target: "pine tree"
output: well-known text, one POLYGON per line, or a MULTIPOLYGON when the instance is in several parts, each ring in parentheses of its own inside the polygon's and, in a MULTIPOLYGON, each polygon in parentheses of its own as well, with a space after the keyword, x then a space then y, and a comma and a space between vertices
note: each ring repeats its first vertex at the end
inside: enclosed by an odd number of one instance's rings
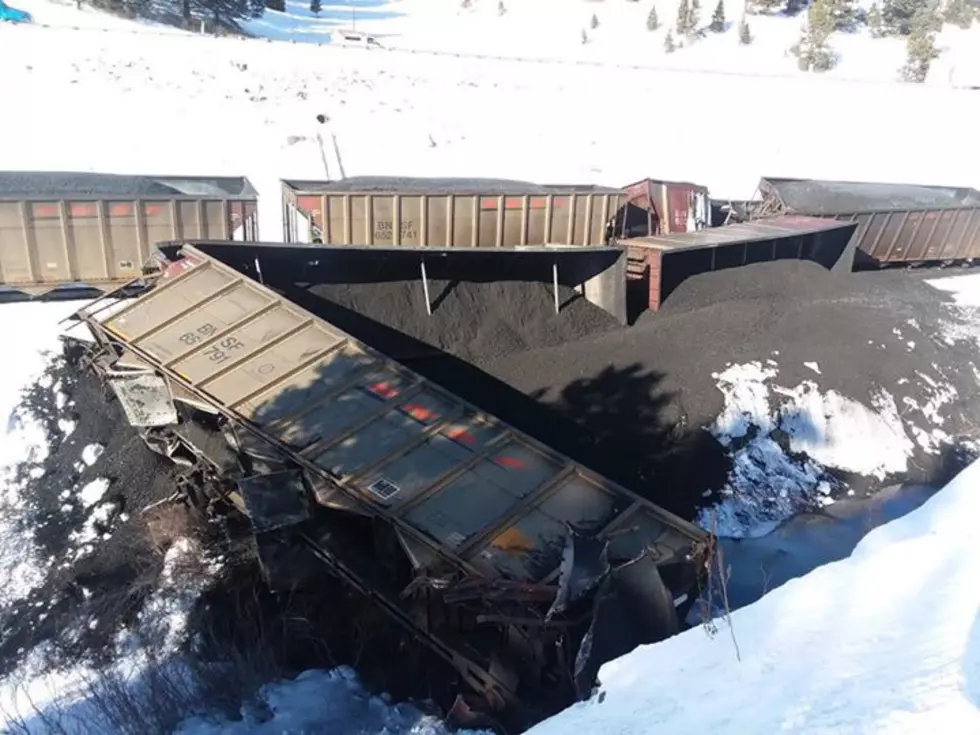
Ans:
POLYGON ((851 30, 855 27, 857 20, 857 9, 855 0, 831 0, 831 7, 835 23, 836 30, 851 30))
POLYGON ((599 20, 595 14, 593 14, 590 21, 590 28, 594 30, 594 29, 598 28, 599 24, 599 20))
POLYGON ((835 23, 830 0, 814 0, 807 12, 802 36, 799 42, 792 50, 797 57, 800 69, 804 71, 824 71, 832 68, 834 61, 834 56, 828 42, 831 34, 835 28, 835 23))
MULTIPOLYGON (((264 7, 275 11, 285 12, 285 0, 264 0, 264 7)), ((199 4, 203 7, 210 7, 211 4, 210 0, 204 0, 199 4)))
POLYGON ((689 29, 688 33, 693 34, 699 31, 701 19, 701 11, 700 0, 690 0, 689 20, 688 25, 689 29))
POLYGON ((656 8, 656 6, 652 6, 646 22, 646 27, 648 31, 656 31, 660 26, 659 20, 656 8))
POLYGON ((677 31, 679 35, 687 35, 690 31, 690 6, 688 0, 680 0, 677 17, 676 25, 677 31))
POLYGON ((946 22, 964 29, 969 29, 973 22, 975 13, 974 9, 967 0, 949 0, 943 12, 943 18, 946 22))
POLYGON ((712 31, 717 33, 724 31, 726 22, 724 4, 724 0, 718 0, 718 3, 713 13, 710 27, 712 31))
POLYGON ((263 0, 197 0, 196 5, 199 9, 209 14, 215 27, 227 26, 239 21, 258 17, 263 14, 265 7, 271 7, 268 2, 263 4, 263 0))
POLYGON ((906 81, 919 83, 924 82, 927 77, 932 60, 940 56, 935 44, 938 7, 931 4, 920 8, 913 16, 910 24, 911 30, 906 42, 907 46, 907 60, 901 71, 901 75, 906 81))
POLYGON ((669 28, 665 38, 664 45, 664 51, 668 54, 672 53, 676 50, 676 46, 674 42, 672 33, 669 28))
POLYGON ((322 9, 321 0, 310 0, 310 10, 314 15, 318 16, 322 9))
POLYGON ((870 7, 867 16, 867 22, 870 33, 873 38, 880 38, 885 35, 885 31, 883 23, 882 14, 877 2, 873 2, 870 7))
POLYGON ((752 43, 753 39, 746 17, 743 15, 739 23, 739 41, 741 45, 748 45, 752 43))
POLYGON ((912 32, 912 19, 916 12, 925 4, 923 0, 883 0, 882 9, 882 15, 885 29, 888 34, 907 36, 912 32))

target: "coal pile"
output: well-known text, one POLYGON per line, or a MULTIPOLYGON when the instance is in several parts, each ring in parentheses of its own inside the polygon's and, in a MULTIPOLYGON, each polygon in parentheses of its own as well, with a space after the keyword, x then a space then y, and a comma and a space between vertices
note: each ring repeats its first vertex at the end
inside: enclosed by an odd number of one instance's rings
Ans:
POLYGON ((429 290, 432 301, 432 316, 427 315, 424 291, 420 279, 375 283, 341 284, 320 284, 310 287, 309 293, 428 345, 475 363, 502 358, 515 353, 562 344, 589 336, 619 330, 620 326, 613 316, 587 301, 573 289, 559 285, 559 314, 555 313, 553 288, 545 283, 512 281, 480 282, 429 279, 429 290))

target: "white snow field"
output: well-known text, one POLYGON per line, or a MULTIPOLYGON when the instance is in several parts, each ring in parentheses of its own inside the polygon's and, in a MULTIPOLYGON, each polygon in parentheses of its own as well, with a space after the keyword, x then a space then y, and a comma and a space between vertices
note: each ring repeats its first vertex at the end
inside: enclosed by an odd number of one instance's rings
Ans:
MULTIPOLYGON (((342 44, 345 33, 352 30, 372 35, 384 49, 442 54, 653 67, 680 70, 705 70, 728 75, 802 75, 789 49, 800 39, 804 15, 787 16, 780 13, 751 13, 747 16, 754 41, 749 45, 739 44, 738 22, 745 11, 745 0, 730 0, 724 3, 726 23, 721 33, 708 30, 717 3, 709 0, 701 6, 699 27, 705 30, 704 37, 692 41, 678 36, 676 28, 679 0, 479 0, 444 0, 324 0, 318 13, 311 12, 309 0, 286 0, 284 12, 267 9, 260 18, 241 22, 242 30, 255 37, 305 44, 342 44), (661 27, 651 32, 647 27, 648 15, 655 6, 661 27), (679 48, 673 53, 665 53, 664 42, 669 30, 679 48), (592 29, 593 15, 599 25, 592 29)), ((829 43, 838 60, 828 77, 895 82, 906 55, 905 39, 872 37, 864 25, 853 31, 832 33, 829 43)), ((979 24, 968 30, 946 24, 936 40, 940 55, 930 69, 928 84, 977 84, 980 78, 979 24)), ((64 7, 53 6, 49 0, 23 0, 17 5, 35 12, 37 22, 60 27, 97 27, 94 10, 76 11, 74 2, 63 0, 64 7)), ((118 29, 125 21, 109 18, 105 25, 118 29)), ((157 24, 147 24, 143 30, 166 30, 157 24)), ((871 0, 860 0, 854 6, 867 9, 871 0)))
MULTIPOLYGON (((0 170, 71 170, 164 175, 246 175, 258 186, 262 238, 281 239, 279 178, 332 178, 344 175, 484 176, 619 185, 648 176, 702 182, 718 197, 749 198, 762 175, 980 186, 980 146, 975 145, 980 93, 944 88, 943 64, 974 65, 979 30, 946 29, 930 85, 888 84, 902 60, 902 42, 836 34, 842 64, 826 76, 802 76, 784 52, 798 33, 799 19, 752 17, 755 45, 738 47, 731 29, 666 57, 661 34, 643 29, 649 3, 508 2, 503 16, 486 0, 465 11, 456 0, 376 4, 354 0, 356 25, 395 50, 358 50, 329 44, 336 29, 351 27, 351 4, 327 3, 317 19, 298 1, 247 25, 249 32, 278 40, 217 39, 42 0, 19 0, 39 25, 0 28, 0 67, 5 75, 0 170), (473 54, 549 59, 549 63, 477 59, 473 54), (601 24, 580 43, 593 11, 601 24), (410 49, 461 53, 456 59, 410 49)), ((714 638, 697 629, 662 644, 641 648, 601 670, 602 695, 539 726, 534 732, 674 733, 705 725, 711 732, 971 732, 980 729, 980 594, 970 525, 977 512, 980 464, 975 464, 918 510, 871 533, 849 557, 785 584, 732 616, 733 632, 720 620, 714 638)), ((940 441, 936 423, 903 424, 886 395, 872 407, 820 389, 820 366, 814 364, 812 382, 781 386, 776 365, 761 355, 755 363, 716 366, 726 409, 711 430, 724 442, 746 435, 748 424, 781 427, 816 463, 876 476, 904 468, 910 445, 940 441), (804 412, 820 418, 818 436, 795 434, 783 415, 804 412)), ((37 419, 16 410, 20 391, 39 376, 47 361, 40 351, 56 347, 57 322, 79 304, 0 305, 5 343, 19 346, 0 374, 0 406, 9 418, 0 454, 0 609, 37 588, 52 563, 33 548, 14 465, 49 451, 37 419)), ((365 693, 347 669, 271 684, 262 691, 268 712, 236 721, 188 719, 182 733, 313 731, 434 735, 444 727, 414 710, 365 693)), ((777 444, 759 440, 738 450, 732 502, 719 509, 719 530, 730 536, 758 536, 772 529, 773 519, 752 514, 752 491, 786 502, 778 519, 792 515, 794 493, 822 496, 817 467, 792 470, 777 444)), ((0 684, 0 728, 49 706, 88 723, 83 670, 42 674, 38 652, 26 651, 21 672, 0 684)), ((980 283, 969 276, 935 280, 934 285, 956 296, 948 337, 980 339, 980 283)), ((186 634, 184 612, 199 590, 177 590, 165 576, 143 623, 164 626, 174 645, 186 634)), ((138 683, 140 666, 131 631, 119 643, 120 667, 138 683)), ((103 487, 97 482, 80 490, 79 502, 97 520, 103 487)), ((78 554, 101 540, 87 526, 78 533, 78 554)), ((101 448, 89 444, 78 462, 98 468, 101 448)), ((665 23, 675 15, 666 2, 659 15, 665 23)), ((935 402, 956 400, 938 387, 935 402)))

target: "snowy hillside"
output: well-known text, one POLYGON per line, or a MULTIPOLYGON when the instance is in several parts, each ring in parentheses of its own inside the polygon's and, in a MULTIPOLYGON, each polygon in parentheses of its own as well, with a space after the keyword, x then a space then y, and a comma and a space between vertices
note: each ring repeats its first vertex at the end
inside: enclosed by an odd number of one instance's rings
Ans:
MULTIPOLYGON (((790 50, 800 39, 806 13, 781 14, 777 3, 769 12, 740 0, 722 1, 723 23, 711 27, 717 3, 708 1, 698 10, 696 26, 704 31, 701 37, 686 41, 676 30, 680 0, 492 0, 324 0, 313 13, 310 0, 286 0, 283 12, 267 8, 261 17, 239 21, 241 29, 252 36, 297 43, 341 44, 345 32, 353 30, 373 35, 385 49, 395 50, 573 62, 603 65, 629 65, 684 70, 705 70, 728 75, 800 75, 790 50), (739 20, 746 17, 753 41, 746 46, 739 41, 739 20), (670 32, 678 48, 673 54, 665 52, 666 33, 670 32), (649 28, 651 10, 657 15, 657 28, 649 28)), ((875 38, 864 22, 854 29, 834 32, 828 41, 838 60, 829 77, 894 82, 907 54, 904 37, 875 38)), ((958 80, 976 79, 980 69, 979 22, 969 30, 947 23, 936 39, 940 56, 932 65, 928 82, 943 85, 958 80)), ((35 12, 38 22, 58 26, 98 26, 92 10, 74 12, 74 4, 55 11, 47 0, 25 0, 20 5, 35 12)), ((172 0, 159 0, 151 6, 177 13, 180 5, 172 0)), ((105 25, 118 29, 126 21, 110 18, 105 25)), ((855 3, 855 9, 866 13, 872 1, 855 3)), ((160 24, 150 24, 154 30, 166 31, 160 24)), ((207 19, 204 8, 194 14, 207 19)))

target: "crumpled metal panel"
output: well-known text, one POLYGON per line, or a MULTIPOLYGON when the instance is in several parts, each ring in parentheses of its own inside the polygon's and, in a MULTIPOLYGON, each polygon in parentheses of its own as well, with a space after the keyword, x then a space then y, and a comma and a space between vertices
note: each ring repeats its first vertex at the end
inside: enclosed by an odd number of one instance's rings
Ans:
POLYGON ((546 615, 546 621, 565 611, 567 607, 582 598, 599 585, 609 571, 608 554, 608 540, 580 534, 569 527, 565 549, 559 569, 558 591, 554 602, 546 615))
POLYGON ((583 699, 589 697, 601 664, 633 651, 637 646, 658 642, 679 632, 679 624, 672 596, 662 578, 656 561, 648 554, 644 555, 613 570, 604 580, 595 599, 591 624, 580 645, 574 665, 574 677, 578 696, 583 699))
POLYGON ((128 421, 133 427, 157 427, 175 424, 177 420, 177 412, 168 385, 163 378, 154 373, 138 373, 130 375, 115 375, 108 378, 109 383, 123 408, 128 421))
POLYGON ((310 504, 308 495, 302 479, 302 470, 289 470, 263 475, 256 475, 239 480, 237 486, 245 504, 247 513, 257 534, 301 523, 310 517, 310 504))

